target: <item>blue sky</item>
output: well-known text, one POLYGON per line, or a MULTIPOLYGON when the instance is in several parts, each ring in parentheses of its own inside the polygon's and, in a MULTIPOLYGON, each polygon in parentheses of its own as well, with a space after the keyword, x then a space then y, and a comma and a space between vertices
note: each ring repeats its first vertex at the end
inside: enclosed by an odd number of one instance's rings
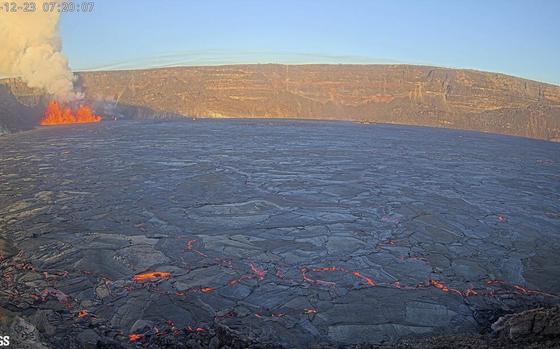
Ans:
POLYGON ((337 0, 117 0, 95 0, 95 8, 92 14, 63 14, 60 26, 64 50, 74 70, 143 68, 159 66, 243 63, 405 63, 476 69, 504 73, 560 85, 560 0, 439 0, 337 0))

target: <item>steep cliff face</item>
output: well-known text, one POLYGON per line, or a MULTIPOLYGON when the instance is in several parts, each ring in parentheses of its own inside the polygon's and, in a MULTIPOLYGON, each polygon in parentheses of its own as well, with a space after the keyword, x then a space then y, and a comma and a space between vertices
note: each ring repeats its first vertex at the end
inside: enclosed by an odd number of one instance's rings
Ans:
POLYGON ((554 140, 560 140, 560 87, 499 74, 465 70, 403 65, 238 65, 213 67, 187 67, 131 71, 89 72, 80 74, 80 83, 88 98, 113 99, 124 105, 145 107, 155 111, 201 117, 285 117, 350 120, 395 123, 466 129, 554 140))
POLYGON ((26 88, 18 90, 20 83, 16 80, 4 80, 4 84, 0 84, 0 135, 4 134, 33 128, 39 120, 42 114, 41 98, 37 93, 26 88))
POLYGON ((156 70, 84 73, 81 77, 84 89, 90 97, 112 97, 125 104, 145 106, 158 111, 169 111, 188 116, 211 117, 286 117, 355 120, 459 128, 547 139, 560 139, 560 87, 503 75, 474 71, 403 65, 313 65, 295 66, 273 65, 242 65, 236 66, 174 68, 156 70))

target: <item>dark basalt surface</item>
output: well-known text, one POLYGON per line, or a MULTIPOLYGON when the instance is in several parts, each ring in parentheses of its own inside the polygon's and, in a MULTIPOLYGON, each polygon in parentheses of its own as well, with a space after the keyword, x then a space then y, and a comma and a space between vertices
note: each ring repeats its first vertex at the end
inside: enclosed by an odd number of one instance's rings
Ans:
POLYGON ((520 138, 447 130, 398 126, 280 120, 206 120, 157 123, 109 122, 93 125, 44 128, 0 138, 0 318, 16 319, 5 325, 21 335, 15 339, 20 346, 84 347, 88 345, 163 346, 185 345, 194 335, 210 336, 205 343, 216 348, 225 337, 213 334, 231 330, 250 341, 296 347, 315 345, 387 344, 409 337, 479 333, 504 314, 537 306, 560 303, 560 144, 520 138), (159 277, 135 282, 134 276, 147 271, 160 272, 159 277))

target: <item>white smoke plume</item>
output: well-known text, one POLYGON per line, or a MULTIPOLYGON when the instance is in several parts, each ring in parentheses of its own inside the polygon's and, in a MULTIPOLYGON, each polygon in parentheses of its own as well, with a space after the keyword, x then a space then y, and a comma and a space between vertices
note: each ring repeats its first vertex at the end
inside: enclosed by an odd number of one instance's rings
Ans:
MULTIPOLYGON (((0 18, 0 76, 19 77, 25 81, 29 87, 42 89, 48 93, 63 101, 69 101, 80 97, 73 89, 73 75, 69 67, 67 60, 61 52, 62 45, 58 30, 60 15, 57 11, 51 12, 44 12, 38 1, 36 12, 27 12, 19 11, 15 13, 3 12, 0 18)), ((17 1, 18 6, 23 6, 23 1, 17 1)))

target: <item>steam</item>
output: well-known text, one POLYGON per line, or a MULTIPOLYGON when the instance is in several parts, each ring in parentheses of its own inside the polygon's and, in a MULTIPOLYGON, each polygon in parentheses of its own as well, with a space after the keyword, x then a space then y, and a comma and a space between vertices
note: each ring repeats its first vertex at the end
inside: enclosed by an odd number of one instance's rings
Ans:
MULTIPOLYGON (((0 22, 1 53, 0 58, 0 76, 19 77, 23 79, 29 87, 41 89, 63 101, 67 101, 80 98, 80 95, 73 91, 73 75, 69 67, 67 59, 61 52, 62 47, 58 29, 60 14, 55 11, 51 12, 44 12, 41 8, 37 8, 35 12, 27 12, 19 11, 15 13, 3 13, 0 22)), ((17 0, 18 6, 22 6, 23 1, 17 0)))

